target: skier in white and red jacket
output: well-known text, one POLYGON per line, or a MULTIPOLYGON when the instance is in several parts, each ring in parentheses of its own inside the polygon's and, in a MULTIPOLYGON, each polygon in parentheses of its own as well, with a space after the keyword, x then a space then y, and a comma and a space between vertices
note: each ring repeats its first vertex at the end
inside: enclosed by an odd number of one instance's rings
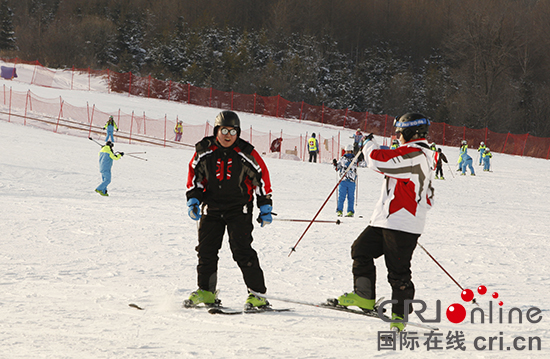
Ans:
POLYGON ((354 291, 338 297, 339 304, 345 306, 357 306, 365 310, 373 310, 376 299, 376 271, 374 259, 384 255, 388 273, 388 280, 392 288, 392 299, 398 301, 392 305, 392 319, 399 321, 391 323, 391 330, 403 330, 406 324, 403 320, 405 311, 412 313, 412 305, 405 309, 403 300, 414 299, 415 288, 411 278, 411 258, 419 237, 423 232, 427 212, 434 204, 434 191, 432 184, 437 156, 437 152, 431 150, 426 140, 430 122, 423 114, 408 113, 395 119, 394 126, 401 145, 398 149, 380 149, 372 135, 366 136, 363 150, 367 167, 385 176, 380 199, 376 205, 368 226, 358 237, 352 245, 354 291))

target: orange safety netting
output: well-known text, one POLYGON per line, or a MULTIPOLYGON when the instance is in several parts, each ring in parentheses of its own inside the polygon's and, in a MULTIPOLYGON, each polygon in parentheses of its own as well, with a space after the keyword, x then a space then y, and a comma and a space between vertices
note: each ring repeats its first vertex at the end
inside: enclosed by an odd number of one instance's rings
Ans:
MULTIPOLYGON (((379 115, 366 112, 354 112, 347 109, 333 109, 322 106, 315 106, 300 102, 291 102, 279 96, 260 96, 256 94, 243 94, 221 91, 210 88, 200 88, 191 85, 137 76, 131 73, 120 73, 109 71, 95 71, 88 69, 73 69, 68 71, 86 73, 90 77, 104 77, 110 91, 126 93, 137 96, 183 102, 190 104, 251 113, 287 119, 310 121, 352 129, 360 128, 364 132, 386 137, 393 136, 393 117, 388 115, 379 115)), ((550 154, 550 138, 542 138, 524 134, 504 134, 493 132, 488 129, 470 129, 465 127, 453 126, 443 123, 432 122, 428 141, 447 146, 460 146, 461 141, 465 140, 474 147, 483 141, 494 152, 548 159, 550 154)), ((25 62, 18 59, 2 60, 6 62, 22 63, 36 65, 31 83, 50 87, 73 88, 73 82, 56 81, 57 71, 46 69, 37 62, 25 62)), ((147 124, 147 118, 131 114, 131 118, 123 119, 123 123, 129 122, 131 128, 125 129, 131 133, 145 134, 148 125, 148 135, 167 140, 166 130, 159 125, 147 124)), ((321 150, 321 159, 327 161, 326 154, 332 152, 333 142, 340 146, 339 139, 319 139, 321 150)), ((304 143, 307 139, 297 139, 292 143, 283 140, 283 151, 305 152, 304 143)), ((22 109, 22 100, 13 99, 19 104, 9 104, 22 109)), ((266 141, 264 153, 269 150, 269 137, 266 141)))

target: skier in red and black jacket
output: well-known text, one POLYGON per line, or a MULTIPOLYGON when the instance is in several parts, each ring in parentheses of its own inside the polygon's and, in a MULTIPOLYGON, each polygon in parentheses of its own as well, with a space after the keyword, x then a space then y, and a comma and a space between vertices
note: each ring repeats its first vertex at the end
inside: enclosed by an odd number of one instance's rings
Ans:
MULTIPOLYGON (((189 216, 194 220, 200 220, 198 244, 196 248, 198 255, 198 289, 184 302, 184 306, 195 306, 200 303, 210 306, 220 303, 216 296, 218 255, 226 228, 229 236, 229 244, 234 258, 241 270, 247 288, 257 293, 265 293, 266 289, 263 272, 260 266, 256 251, 252 248, 253 212, 253 201, 256 196, 256 204, 260 210, 258 221, 262 227, 272 222, 272 210, 271 187, 269 172, 263 160, 251 144, 240 138, 241 125, 238 115, 231 111, 223 111, 215 118, 214 135, 206 137, 196 144, 196 151, 189 165, 187 188, 187 202, 189 216)), ((245 305, 251 307, 270 306, 265 298, 250 294, 245 305)))

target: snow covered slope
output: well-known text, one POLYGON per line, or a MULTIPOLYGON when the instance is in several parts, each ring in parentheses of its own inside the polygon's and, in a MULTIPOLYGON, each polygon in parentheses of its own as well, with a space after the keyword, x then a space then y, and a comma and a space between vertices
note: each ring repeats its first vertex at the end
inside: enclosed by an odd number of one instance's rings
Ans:
MULTIPOLYGON (((294 312, 231 316, 213 316, 204 311, 181 309, 181 303, 196 287, 196 223, 186 216, 185 185, 191 150, 117 144, 115 150, 129 152, 146 151, 147 162, 126 157, 114 163, 110 197, 100 197, 93 189, 99 184, 98 157, 99 146, 84 138, 62 135, 27 126, 0 121, 0 358, 360 358, 384 356, 414 357, 443 356, 447 358, 482 357, 550 357, 549 341, 550 233, 550 170, 549 161, 494 154, 492 173, 483 172, 476 164, 477 176, 453 176, 445 166, 446 181, 435 181, 436 200, 420 242, 463 287, 474 290, 481 285, 488 287, 488 294, 476 296, 481 308, 488 312, 489 302, 493 301, 493 323, 470 323, 470 311, 476 307, 461 300, 459 287, 418 247, 412 265, 417 298, 428 303, 427 318, 434 319, 436 301, 441 300, 440 350, 427 350, 425 331, 418 331, 418 349, 378 350, 378 331, 388 330, 389 325, 376 319, 274 301, 273 306, 294 308, 294 312), (453 325, 444 314, 452 303, 462 303, 469 314, 464 322, 453 325), (447 348, 446 335, 462 330, 466 351, 447 348), (526 313, 532 306, 542 309, 540 324, 528 323, 526 313), (515 307, 523 312, 522 323, 508 323, 508 311, 515 307), (528 350, 528 337, 539 337, 543 350, 528 350), (500 299, 505 316, 502 325, 497 319, 500 299), (144 307, 143 312, 127 306, 132 302, 144 307), (513 347, 514 340, 525 348, 522 352, 513 347), (489 337, 497 338, 489 351, 489 337), (498 292, 499 299, 491 299, 492 292, 498 292)), ((360 167, 357 214, 364 218, 342 219, 343 224, 314 224, 290 258, 288 254, 308 224, 278 221, 264 228, 256 227, 253 233, 270 294, 319 302, 352 290, 350 245, 367 224, 383 180, 381 175, 360 167)), ((338 181, 331 165, 265 158, 274 187, 274 210, 281 219, 311 219, 338 181)), ((138 111, 145 107, 169 112, 173 105, 164 101, 139 99, 123 95, 38 88, 13 82, 7 85, 28 88, 44 97, 62 96, 108 108, 112 105, 138 111)), ((224 305, 240 309, 246 298, 246 288, 225 242, 220 254, 219 287, 224 305)), ((243 128, 254 122, 254 128, 298 134, 308 130, 307 125, 242 114, 243 128)), ((200 123, 213 119, 219 110, 178 104, 180 117, 200 123)), ((379 296, 391 297, 383 257, 377 260, 379 296)), ((332 197, 319 219, 335 219, 336 199, 332 197)), ((442 147, 452 165, 456 163, 458 149, 442 147)))

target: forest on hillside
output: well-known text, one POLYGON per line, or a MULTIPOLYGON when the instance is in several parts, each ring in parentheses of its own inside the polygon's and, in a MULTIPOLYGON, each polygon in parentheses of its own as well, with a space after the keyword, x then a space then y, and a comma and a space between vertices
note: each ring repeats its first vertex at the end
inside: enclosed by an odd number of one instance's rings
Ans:
POLYGON ((198 87, 212 87, 219 90, 266 96, 280 95, 288 100, 360 112, 397 115, 410 111, 422 112, 437 122, 472 128, 487 128, 497 132, 527 133, 540 137, 550 137, 550 37, 550 1, 529 0, 175 0, 0 0, 0 57, 37 61, 47 67, 107 69, 191 84, 198 87))

